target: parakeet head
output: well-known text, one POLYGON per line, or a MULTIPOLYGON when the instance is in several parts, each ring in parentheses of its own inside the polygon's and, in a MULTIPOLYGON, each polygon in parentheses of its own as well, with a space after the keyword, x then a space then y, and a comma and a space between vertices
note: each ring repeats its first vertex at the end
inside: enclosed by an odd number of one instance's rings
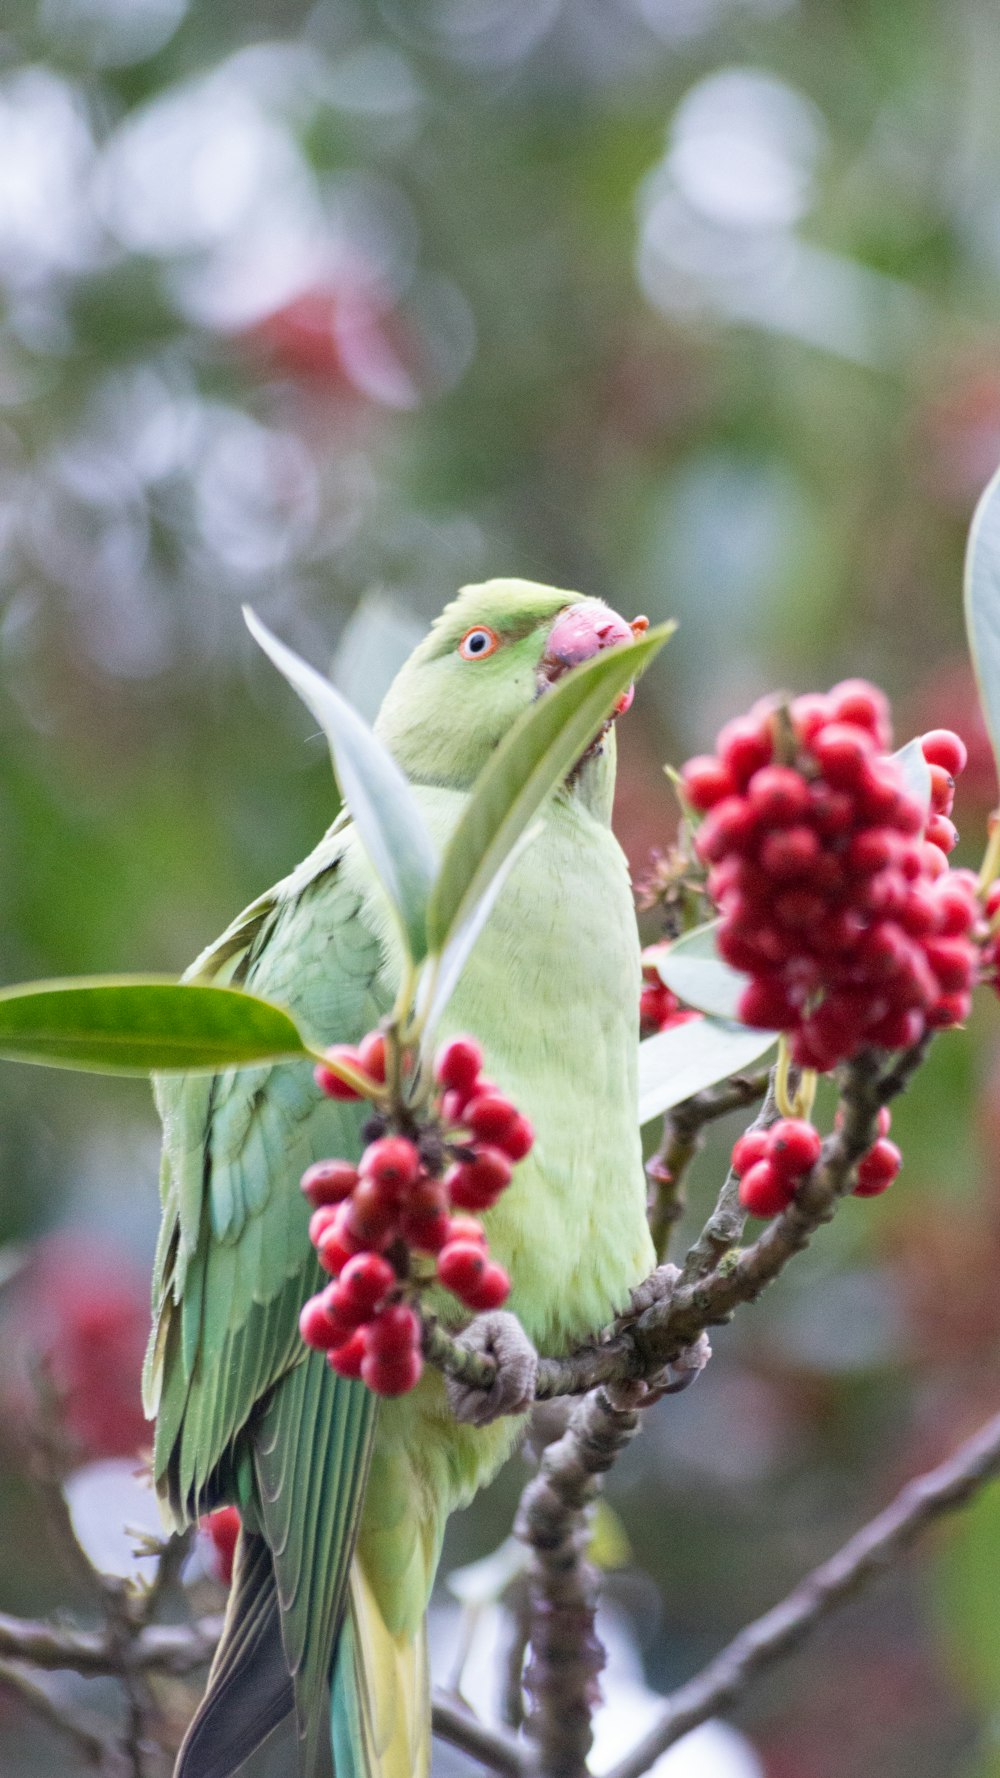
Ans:
MULTIPOLYGON (((563 672, 606 647, 628 640, 647 626, 644 618, 629 624, 601 600, 525 581, 499 579, 463 588, 442 613, 396 677, 384 700, 375 728, 413 781, 457 787, 469 787, 518 716, 563 672)), ((613 737, 601 760, 602 777, 614 781, 613 737)))

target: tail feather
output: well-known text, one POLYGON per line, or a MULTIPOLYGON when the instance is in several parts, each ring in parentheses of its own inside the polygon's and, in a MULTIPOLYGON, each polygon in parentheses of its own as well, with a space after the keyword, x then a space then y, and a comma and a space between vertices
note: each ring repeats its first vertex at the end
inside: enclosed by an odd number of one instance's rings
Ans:
POLYGON ((341 1629, 333 1671, 331 1697, 331 1737, 336 1778, 427 1778, 430 1767, 430 1724, 426 1637, 423 1625, 414 1637, 406 1631, 396 1635, 389 1631, 357 1559, 350 1571, 348 1609, 341 1629))
POLYGON ((294 1709, 294 1693, 282 1643, 278 1599, 271 1553, 263 1537, 242 1530, 238 1541, 233 1584, 221 1640, 209 1673, 205 1696, 188 1730, 178 1756, 174 1778, 231 1778, 254 1750, 294 1709))

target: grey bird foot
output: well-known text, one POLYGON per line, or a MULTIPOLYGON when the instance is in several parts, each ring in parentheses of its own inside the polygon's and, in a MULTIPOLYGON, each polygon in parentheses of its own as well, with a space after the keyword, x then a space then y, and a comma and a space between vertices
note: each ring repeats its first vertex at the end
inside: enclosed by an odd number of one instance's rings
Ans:
POLYGON ((480 1316, 458 1338, 457 1343, 469 1350, 489 1355, 496 1361, 496 1375, 488 1390, 472 1387, 452 1378, 446 1378, 447 1398, 454 1418, 465 1423, 483 1427, 501 1416, 525 1413, 533 1406, 538 1366, 538 1355, 516 1317, 509 1312, 497 1311, 480 1316))
MULTIPOLYGON (((647 1401, 658 1400, 661 1395, 681 1392, 690 1386, 708 1363, 713 1353, 706 1333, 702 1332, 691 1345, 683 1349, 659 1375, 650 1379, 647 1385, 647 1401)), ((654 1306, 668 1304, 681 1277, 680 1267, 668 1263, 659 1267, 631 1293, 631 1312, 636 1318, 654 1306)))

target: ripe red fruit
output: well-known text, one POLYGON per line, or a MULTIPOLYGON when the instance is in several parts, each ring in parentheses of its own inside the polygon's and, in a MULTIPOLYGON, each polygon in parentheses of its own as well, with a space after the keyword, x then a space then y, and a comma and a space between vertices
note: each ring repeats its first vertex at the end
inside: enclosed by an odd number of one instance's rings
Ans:
POLYGON ((524 1159, 534 1145, 534 1132, 530 1121, 519 1113, 496 1144, 512 1161, 517 1162, 524 1159))
POLYGON ((724 725, 716 738, 716 752, 719 760, 739 788, 744 788, 754 773, 770 762, 773 756, 773 741, 769 716, 762 714, 759 718, 749 717, 738 718, 724 725))
POLYGON ((320 1264, 328 1272, 336 1276, 349 1259, 363 1248, 366 1243, 356 1237, 349 1222, 351 1206, 349 1202, 337 1208, 332 1224, 325 1229, 317 1243, 317 1253, 320 1264))
POLYGON ((785 1118, 777 1121, 768 1132, 766 1157, 773 1170, 784 1180, 797 1179, 809 1172, 819 1159, 821 1151, 821 1139, 814 1127, 803 1119, 785 1118))
POLYGON ((970 992, 953 992, 943 994, 937 998, 927 1012, 927 1026, 936 1029, 941 1029, 965 1023, 971 1011, 972 998, 970 992))
POLYGON ((510 1100, 497 1093, 489 1093, 475 1096, 468 1104, 463 1114, 463 1122, 476 1141, 502 1146, 502 1138, 518 1116, 517 1109, 510 1100))
POLYGON ((884 1138, 879 1138, 858 1164, 856 1182, 852 1193, 864 1197, 878 1195, 890 1185, 900 1171, 903 1156, 897 1146, 884 1138))
POLYGON ((967 938, 942 938, 929 939, 925 946, 925 955, 942 989, 947 993, 967 991, 972 986, 975 969, 975 952, 967 938))
POLYGON ((356 1242, 355 1252, 362 1249, 384 1250, 395 1237, 398 1225, 398 1205, 394 1188, 387 1189, 379 1179, 362 1178, 345 1207, 344 1231, 356 1242))
POLYGON ((756 772, 749 782, 747 793, 747 803, 758 823, 765 828, 789 826, 802 820, 809 811, 809 790, 806 781, 799 772, 790 767, 779 765, 768 765, 756 772))
POLYGON ((987 918, 992 920, 1000 910, 1000 879, 992 883, 987 893, 985 901, 985 913, 987 918))
POLYGON ((350 1259, 341 1270, 337 1287, 340 1301, 360 1318, 369 1316, 396 1281, 396 1274, 392 1265, 378 1253, 362 1252, 350 1259))
POLYGON ((489 1262, 484 1268, 474 1288, 466 1293, 464 1299, 465 1303, 477 1313, 499 1309, 507 1299, 510 1292, 510 1279, 504 1268, 494 1262, 489 1262))
POLYGON ((788 1030, 798 1023, 800 1010, 793 1004, 783 983, 774 977, 755 976, 741 993, 737 1008, 738 1019, 745 1025, 766 1030, 788 1030))
POLYGON ((724 799, 713 807, 698 830, 695 843, 700 859, 710 864, 719 862, 727 854, 746 851, 753 835, 754 817, 744 797, 734 796, 724 799))
POLYGON ((903 1010, 890 1010, 882 1018, 870 1025, 865 1035, 867 1041, 875 1046, 889 1050, 908 1049, 918 1042, 924 1033, 926 1022, 924 1013, 916 1007, 903 1010))
POLYGON ((460 1162, 449 1170, 445 1182, 453 1206, 460 1209, 479 1210, 491 1208, 512 1177, 512 1164, 509 1158, 495 1147, 482 1147, 471 1160, 460 1162))
POLYGON ((891 828, 867 827, 855 831, 850 838, 844 857, 848 871, 851 875, 866 876, 880 872, 897 860, 900 843, 896 834, 891 828))
POLYGON ((436 1081, 445 1089, 451 1089, 468 1096, 472 1091, 482 1067, 483 1059, 481 1048, 471 1037, 460 1036, 449 1040, 439 1051, 436 1058, 434 1072, 436 1081))
POLYGON ((739 1199, 742 1206, 751 1215, 762 1218, 768 1218, 783 1211, 792 1200, 793 1189, 790 1183, 775 1170, 766 1158, 752 1165, 740 1180, 739 1199))
POLYGON ((450 1227, 447 1198, 442 1184, 436 1179, 426 1178, 419 1180, 408 1197, 401 1222, 401 1233, 404 1240, 422 1252, 436 1253, 449 1237, 450 1227))
POLYGON ((327 1352, 327 1361, 331 1368, 343 1377, 353 1379, 360 1378, 362 1364, 366 1351, 363 1327, 358 1327, 347 1341, 327 1352))
POLYGON ((485 1249, 487 1242, 486 1233, 479 1221, 472 1217, 459 1216, 450 1218, 448 1242, 461 1241, 473 1241, 485 1249))
MULTIPOLYGON (((353 1101, 360 1099, 361 1095, 356 1089, 345 1081, 329 1067, 319 1063, 314 1070, 315 1082, 326 1095, 336 1100, 353 1101)), ((342 1061, 360 1069, 360 1060, 357 1050, 345 1045, 337 1045, 327 1050, 326 1055, 330 1061, 342 1061)))
POLYGON ((397 1135, 387 1135, 368 1145, 361 1158, 358 1170, 363 1180, 368 1180, 380 1187, 385 1194, 397 1197, 414 1183, 420 1171, 420 1158, 416 1146, 407 1138, 397 1135))
POLYGON ((875 750, 875 744, 869 732, 852 724, 830 723, 815 736, 811 749, 825 779, 836 788, 853 789, 861 782, 864 771, 875 750))
POLYGON ((420 1352, 412 1347, 391 1358, 366 1352, 360 1362, 360 1376, 373 1393, 389 1398, 396 1397, 408 1392, 416 1385, 422 1373, 423 1364, 420 1352))
POLYGON ((802 695, 793 700, 790 709, 792 723, 797 739, 804 745, 810 745, 816 734, 831 720, 832 710, 830 699, 825 694, 811 693, 802 695))
POLYGON ((366 1035, 358 1046, 358 1058, 363 1071, 379 1084, 384 1084, 386 1077, 386 1048, 385 1037, 381 1032, 373 1031, 366 1035))
POLYGON ((474 1289, 479 1282, 488 1262, 483 1246, 478 1242, 470 1240, 449 1240, 437 1257, 437 1274, 441 1283, 461 1300, 465 1302, 467 1292, 474 1289))
POLYGON ((684 766, 681 775, 682 789, 687 800, 694 809, 702 813, 706 812, 724 797, 734 794, 736 786, 729 772, 714 756, 702 755, 688 760, 684 766))
POLYGON ((952 731, 945 729, 935 729, 923 735, 920 740, 921 749, 928 764, 941 766, 954 779, 964 770, 968 760, 967 748, 959 736, 952 731))
POLYGON ((226 1587, 231 1586, 236 1545, 241 1525, 238 1509, 234 1506, 225 1506, 202 1518, 199 1522, 199 1528, 207 1534, 214 1548, 215 1564, 218 1577, 226 1587))
POLYGON ((732 1151, 731 1168, 741 1178, 754 1165, 765 1158, 768 1145, 768 1131, 761 1129, 752 1129, 745 1132, 735 1143, 732 1151))
POLYGON ((416 1314, 407 1304, 395 1303, 380 1311, 376 1318, 369 1322, 365 1331, 366 1348, 369 1353, 385 1357, 396 1357, 417 1344, 419 1337, 419 1324, 416 1314))
POLYGON ((929 765, 931 792, 930 804, 932 812, 942 814, 946 816, 950 815, 954 801, 955 784, 954 779, 941 765, 929 765))
POLYGON ((847 834, 853 827, 856 813, 854 801, 848 791, 835 788, 819 779, 810 786, 810 816, 818 832, 826 838, 831 839, 847 834))
POLYGON ((308 1226, 309 1238, 312 1245, 318 1247, 321 1238, 336 1220, 337 1208, 335 1204, 321 1206, 312 1213, 308 1226))
POLYGON ((760 851, 760 865, 773 879, 784 879, 807 876, 814 871, 820 856, 820 840, 812 828, 800 825, 769 833, 763 841, 760 851))
POLYGON ((933 814, 926 823, 925 836, 929 843, 938 847, 946 854, 950 853, 958 843, 958 832, 954 824, 944 814, 933 814))
POLYGON ((844 681, 834 686, 829 693, 830 715, 834 722, 851 724, 868 730, 883 751, 891 747, 892 735, 888 700, 880 688, 858 677, 844 681))
POLYGON ((342 1343, 358 1324, 358 1317, 345 1318, 339 1313, 330 1313, 324 1293, 308 1300, 300 1311, 299 1330, 304 1343, 316 1350, 328 1350, 342 1343))
POLYGON ((315 1207, 337 1204, 349 1196, 358 1180, 358 1170, 346 1160, 330 1159, 317 1162, 304 1173, 301 1180, 301 1189, 311 1204, 315 1207))

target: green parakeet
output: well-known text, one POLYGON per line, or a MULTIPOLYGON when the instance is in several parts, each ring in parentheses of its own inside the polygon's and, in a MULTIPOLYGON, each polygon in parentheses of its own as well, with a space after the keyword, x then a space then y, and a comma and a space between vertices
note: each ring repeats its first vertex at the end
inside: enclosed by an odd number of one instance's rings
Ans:
MULTIPOLYGON (((182 1778, 227 1778, 271 1734, 288 1737, 283 1771, 310 1778, 412 1778, 429 1770, 430 1716, 423 1621, 448 1516, 496 1473, 522 1429, 516 1417, 474 1428, 450 1414, 441 1377, 428 1371, 412 1394, 382 1402, 301 1343, 298 1310, 320 1284, 299 1177, 317 1158, 359 1155, 364 1107, 321 1097, 308 1064, 292 1063, 158 1081, 164 1136, 162 1225, 154 1277, 154 1325, 146 1368, 146 1412, 156 1415, 155 1482, 168 1516, 179 1527, 228 1501, 238 1505, 243 1524, 225 1629, 204 1699, 178 1759, 182 1778)), ((562 1353, 606 1325, 653 1267, 637 1116, 639 950, 625 859, 610 829, 616 748, 612 730, 546 805, 539 830, 508 878, 446 1012, 443 1032, 471 1032, 482 1044, 487 1071, 535 1125, 536 1145, 485 1222, 492 1252, 514 1280, 510 1305, 540 1352, 562 1353)), ((442 614, 389 688, 376 728, 410 778, 426 824, 439 844, 449 835, 479 770, 545 681, 631 632, 603 602, 518 580, 466 587, 442 614)), ((401 963, 394 921, 351 823, 342 816, 300 867, 245 911, 193 966, 188 979, 241 985, 292 1008, 322 1043, 357 1042, 391 1006, 401 963)))

